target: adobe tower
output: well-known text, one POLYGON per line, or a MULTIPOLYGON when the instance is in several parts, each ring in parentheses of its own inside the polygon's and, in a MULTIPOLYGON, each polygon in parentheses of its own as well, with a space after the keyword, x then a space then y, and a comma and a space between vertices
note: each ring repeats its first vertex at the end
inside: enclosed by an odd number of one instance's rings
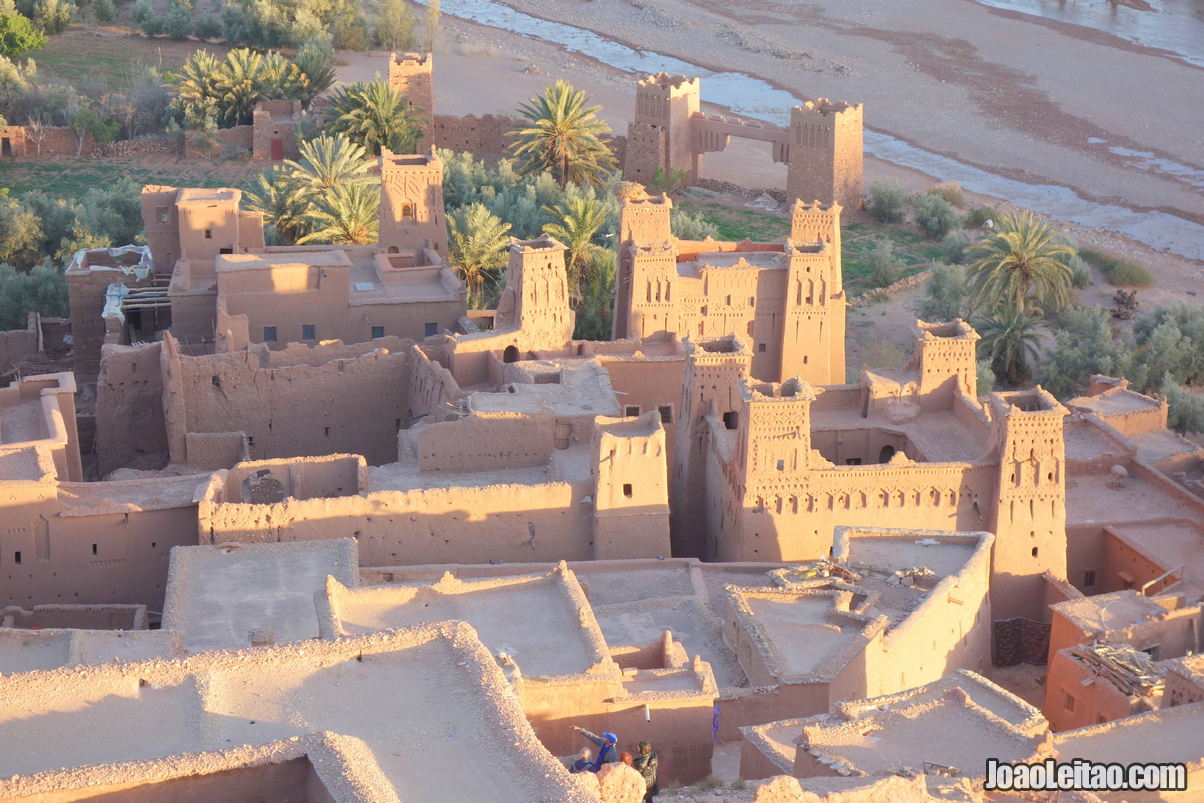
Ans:
POLYGON ((861 104, 821 99, 792 108, 788 145, 787 197, 833 201, 847 207, 859 205, 864 190, 863 171, 863 109, 861 104))
POLYGON ((684 170, 696 179, 698 171, 698 154, 695 149, 691 117, 700 110, 700 85, 698 77, 688 78, 683 75, 671 76, 663 72, 640 79, 637 85, 635 117, 629 125, 623 172, 625 179, 646 184, 652 180, 657 168, 684 170))
POLYGON ((395 154, 383 147, 380 158, 381 194, 379 236, 380 248, 389 252, 412 251, 426 247, 432 248, 446 261, 448 252, 448 238, 442 191, 442 163, 432 147, 427 154, 395 154))

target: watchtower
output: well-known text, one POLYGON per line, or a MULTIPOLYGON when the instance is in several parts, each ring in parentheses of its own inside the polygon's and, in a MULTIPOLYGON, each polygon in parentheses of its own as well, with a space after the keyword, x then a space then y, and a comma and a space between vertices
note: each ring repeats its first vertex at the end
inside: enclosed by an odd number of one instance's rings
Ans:
POLYGON ((497 311, 495 329, 515 327, 522 331, 525 348, 532 349, 560 347, 572 337, 576 317, 569 306, 564 245, 545 234, 534 240, 511 239, 505 286, 497 311))
POLYGON ((379 235, 380 248, 393 253, 404 251, 412 252, 425 247, 432 248, 446 261, 448 250, 448 237, 442 192, 443 171, 441 162, 433 147, 425 154, 395 154, 383 147, 380 158, 381 192, 379 235))
POLYGON ((671 319, 674 307, 673 288, 677 276, 675 252, 670 220, 673 203, 666 195, 654 196, 640 195, 622 200, 620 209, 613 336, 617 338, 649 336, 659 331, 677 332, 676 321, 671 319))
POLYGON ((1052 395, 1039 387, 1027 391, 991 394, 991 406, 995 446, 998 462, 997 497, 990 528, 996 534, 993 551, 991 591, 993 613, 997 619, 1021 616, 1042 620, 1045 604, 1043 571, 1062 579, 1066 577, 1067 547, 1065 524, 1065 452, 1063 421, 1068 412, 1052 395))
POLYGON ((788 274, 785 288, 781 356, 778 375, 782 377, 798 377, 814 384, 842 384, 845 378, 845 322, 846 306, 842 278, 840 221, 841 205, 833 203, 805 202, 796 200, 793 206, 791 235, 785 246, 788 262, 788 274))
POLYGON ((789 147, 787 183, 788 198, 815 198, 848 206, 857 206, 864 191, 863 172, 863 106, 859 104, 821 99, 792 108, 788 142, 789 147))
POLYGON ((433 53, 392 53, 389 60, 388 71, 388 83, 390 88, 405 95, 407 99, 407 105, 422 115, 428 124, 433 118, 435 113, 433 83, 433 53))
POLYGON ((683 75, 669 75, 664 72, 641 79, 637 84, 636 105, 633 121, 629 125, 624 165, 624 178, 646 184, 653 179, 657 168, 685 170, 696 179, 698 172, 698 155, 694 146, 691 117, 700 110, 700 83, 698 77, 688 78, 683 75))

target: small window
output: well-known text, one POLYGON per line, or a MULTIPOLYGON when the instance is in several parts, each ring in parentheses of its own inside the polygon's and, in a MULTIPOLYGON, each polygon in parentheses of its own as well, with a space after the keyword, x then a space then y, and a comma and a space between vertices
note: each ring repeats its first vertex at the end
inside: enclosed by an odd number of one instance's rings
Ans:
POLYGON ((169 208, 165 207, 160 207, 158 210, 159 215, 160 223, 165 224, 170 224, 170 213, 169 208))
POLYGON ((438 334, 438 326, 437 322, 425 322, 424 328, 425 336, 429 337, 438 334))
POLYGON ((730 294, 725 297, 725 304, 730 306, 732 302, 732 298, 730 294))
POLYGON ((1094 587, 1096 583, 1096 572, 1093 570, 1088 570, 1083 572, 1083 587, 1094 587))
POLYGON ((639 406, 625 406, 625 415, 628 417, 635 417, 640 415, 641 411, 639 406))
POLYGON ((91 549, 92 547, 92 553, 94 556, 98 554, 98 545, 95 543, 93 543, 91 549))
POLYGON ((204 231, 204 239, 209 240, 207 239, 212 239, 212 233, 211 229, 206 228, 204 231))
POLYGON ((324 430, 324 435, 328 437, 330 434, 330 427, 325 425, 324 430))
POLYGON ((767 343, 758 343, 758 352, 765 353, 767 349, 767 343))
POLYGON ((1069 692, 1064 692, 1064 708, 1068 711, 1073 712, 1075 709, 1075 699, 1069 692))
POLYGON ((219 254, 233 254, 233 247, 224 247, 219 249, 219 254))
POLYGON ((274 326, 265 326, 263 330, 263 342, 277 342, 277 328, 274 326))
POLYGON ((316 340, 316 326, 312 324, 302 324, 302 333, 301 340, 316 340))
POLYGON ((749 297, 748 302, 748 307, 749 305, 751 307, 755 305, 755 297, 749 297))
POLYGON ((724 413, 723 418, 726 429, 731 430, 738 430, 738 413, 734 411, 731 412, 724 413))
POLYGON ((383 326, 373 326, 371 330, 371 338, 376 339, 384 337, 385 335, 383 326))
POLYGON ((662 423, 672 423, 673 419, 672 410, 672 405, 662 405, 658 407, 662 423))
POLYGON ((22 556, 20 551, 16 551, 14 555, 14 559, 16 564, 20 564, 22 561, 22 556))
POLYGON ((785 461, 780 459, 777 462, 777 471, 785 471, 785 461))
POLYGON ((1038 547, 1033 547, 1031 551, 1031 556, 1035 558, 1038 557, 1038 551, 1039 553, 1038 547))
POLYGON ((862 465, 862 458, 849 458, 845 460, 845 464, 851 466, 862 465))
POLYGON ((629 483, 625 483, 623 486, 623 493, 626 498, 631 498, 633 493, 633 486, 629 483))

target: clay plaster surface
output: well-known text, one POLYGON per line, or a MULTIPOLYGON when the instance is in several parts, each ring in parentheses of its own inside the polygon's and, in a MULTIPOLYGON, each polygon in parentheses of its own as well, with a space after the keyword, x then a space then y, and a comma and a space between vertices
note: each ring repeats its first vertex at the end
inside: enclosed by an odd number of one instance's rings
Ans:
POLYGON ((847 562, 855 566, 868 566, 891 571, 915 567, 929 568, 940 578, 960 572, 978 548, 976 544, 937 542, 928 543, 931 539, 887 536, 880 538, 859 537, 850 539, 850 553, 847 562))
POLYGON ((1055 746, 1058 754, 1063 760, 1078 757, 1094 761, 1127 763, 1145 761, 1168 762, 1200 762, 1203 753, 1200 736, 1204 723, 1204 702, 1141 714, 1112 722, 1065 732, 1055 735, 1055 746))
POLYGON ((833 600, 830 596, 764 597, 750 595, 745 598, 755 619, 764 632, 773 649, 784 661, 784 668, 790 675, 806 675, 818 671, 856 638, 861 628, 855 624, 841 622, 833 617, 833 600))
POLYGON ((191 652, 247 645, 251 630, 271 630, 279 644, 319 637, 319 626, 313 597, 324 590, 328 575, 353 584, 358 580, 358 562, 353 542, 341 539, 283 544, 228 544, 220 546, 177 547, 173 549, 170 582, 162 626, 180 631, 185 647, 191 652))

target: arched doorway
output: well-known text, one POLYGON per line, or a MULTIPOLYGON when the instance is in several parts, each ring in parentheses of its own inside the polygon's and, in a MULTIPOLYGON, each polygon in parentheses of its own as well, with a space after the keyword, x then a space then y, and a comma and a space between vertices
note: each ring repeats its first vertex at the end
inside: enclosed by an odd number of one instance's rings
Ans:
POLYGON ((887 445, 882 447, 879 454, 878 461, 880 463, 888 463, 896 452, 895 446, 887 445))
POLYGON ((503 363, 512 363, 517 361, 519 352, 516 346, 513 345, 506 347, 503 353, 503 363))

